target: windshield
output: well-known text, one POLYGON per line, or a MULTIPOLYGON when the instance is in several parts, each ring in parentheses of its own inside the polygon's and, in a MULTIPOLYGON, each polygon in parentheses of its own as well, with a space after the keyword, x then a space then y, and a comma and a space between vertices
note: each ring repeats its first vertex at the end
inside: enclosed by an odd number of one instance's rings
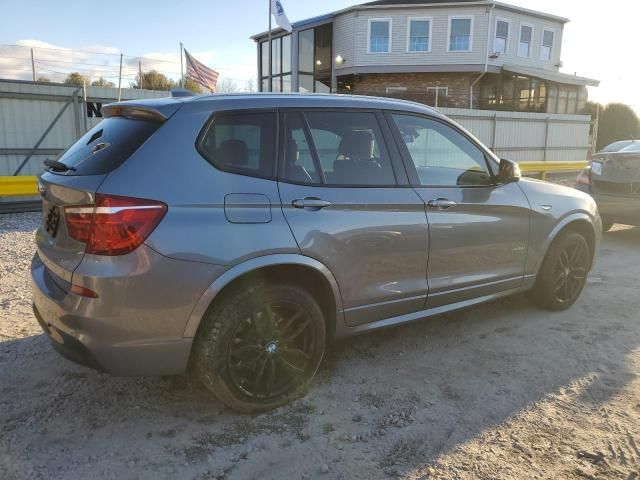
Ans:
POLYGON ((75 170, 69 170, 68 175, 95 175, 109 173, 119 166, 128 158, 159 128, 160 124, 154 122, 116 117, 105 119, 89 131, 67 150, 57 161, 75 170))
POLYGON ((620 141, 612 143, 608 145, 599 152, 601 153, 612 153, 620 151, 625 148, 633 144, 635 142, 632 140, 629 140, 625 141, 620 141))
POLYGON ((640 152, 640 142, 633 142, 632 144, 620 150, 620 153, 636 152, 640 152))

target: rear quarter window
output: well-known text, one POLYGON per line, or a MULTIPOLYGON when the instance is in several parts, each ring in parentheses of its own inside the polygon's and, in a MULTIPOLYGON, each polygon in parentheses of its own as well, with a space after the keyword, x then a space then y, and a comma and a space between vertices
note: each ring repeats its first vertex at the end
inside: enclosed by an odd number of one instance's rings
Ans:
POLYGON ((152 121, 115 117, 105 119, 89 131, 67 150, 57 161, 75 169, 67 171, 66 176, 79 175, 97 175, 110 173, 121 165, 153 135, 162 124, 152 121))
POLYGON ((276 112, 236 112, 216 114, 205 128, 198 142, 198 150, 209 163, 221 170, 244 175, 266 178, 274 177, 276 138, 276 112))

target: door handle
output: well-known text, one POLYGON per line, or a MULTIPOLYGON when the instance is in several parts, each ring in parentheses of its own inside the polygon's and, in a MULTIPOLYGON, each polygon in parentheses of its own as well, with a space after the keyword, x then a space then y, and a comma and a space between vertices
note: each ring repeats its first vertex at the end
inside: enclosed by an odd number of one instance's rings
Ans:
POLYGON ((308 197, 306 198, 293 200, 292 205, 295 208, 299 209, 303 209, 312 211, 316 211, 332 206, 332 202, 322 200, 318 198, 312 197, 308 197))
POLYGON ((437 198, 439 199, 432 200, 428 202, 428 206, 432 208, 436 208, 440 210, 446 210, 456 206, 458 204, 455 202, 447 199, 441 198, 437 198))

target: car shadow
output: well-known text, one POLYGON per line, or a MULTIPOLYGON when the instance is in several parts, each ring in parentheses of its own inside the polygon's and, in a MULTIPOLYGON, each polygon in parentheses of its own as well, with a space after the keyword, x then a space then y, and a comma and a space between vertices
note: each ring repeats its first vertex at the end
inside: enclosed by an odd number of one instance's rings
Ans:
MULTIPOLYGON (((71 364, 54 353, 43 335, 0 342, 0 408, 4 411, 0 428, 0 473, 38 472, 38 464, 56 460, 62 443, 78 462, 60 467, 60 476, 80 476, 85 464, 120 478, 132 467, 146 465, 137 478, 164 478, 167 463, 191 478, 209 470, 211 464, 231 465, 225 478, 250 478, 251 466, 259 463, 262 453, 248 453, 246 457, 255 463, 227 460, 249 444, 270 452, 268 461, 293 457, 331 457, 346 441, 351 456, 362 456, 373 468, 364 478, 379 478, 383 466, 400 463, 416 470, 436 462, 438 458, 554 395, 564 402, 596 406, 606 404, 638 376, 630 365, 630 356, 640 345, 640 332, 636 320, 640 302, 636 288, 640 265, 640 229, 620 229, 607 234, 591 278, 580 301, 568 312, 552 313, 536 309, 522 295, 403 326, 341 341, 331 346, 308 396, 276 411, 256 416, 238 415, 225 408, 190 375, 166 378, 117 378, 71 364), (40 453, 37 462, 24 453, 29 448, 40 453), (107 462, 108 454, 118 458, 118 466, 107 462), (93 458, 98 452, 106 458, 93 458)), ((353 478, 367 469, 357 462, 343 465, 344 478, 353 478)), ((266 474, 261 478, 283 478, 292 467, 283 463, 277 473, 266 474)))

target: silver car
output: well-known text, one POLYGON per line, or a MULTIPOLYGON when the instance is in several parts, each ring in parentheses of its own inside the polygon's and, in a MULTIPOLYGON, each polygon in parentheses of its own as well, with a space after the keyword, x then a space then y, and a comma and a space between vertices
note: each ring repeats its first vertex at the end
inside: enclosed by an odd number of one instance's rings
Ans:
POLYGON ((243 412, 263 411, 283 404, 305 392, 319 365, 329 340, 392 326, 526 291, 543 308, 563 311, 577 300, 585 284, 603 229, 596 205, 590 195, 571 189, 521 177, 517 164, 497 157, 466 131, 433 109, 405 101, 346 96, 279 94, 224 95, 125 102, 104 107, 105 119, 56 160, 46 161, 47 172, 39 178, 44 211, 32 267, 35 315, 57 350, 77 362, 118 375, 178 375, 193 366, 205 384, 226 405, 243 412))

